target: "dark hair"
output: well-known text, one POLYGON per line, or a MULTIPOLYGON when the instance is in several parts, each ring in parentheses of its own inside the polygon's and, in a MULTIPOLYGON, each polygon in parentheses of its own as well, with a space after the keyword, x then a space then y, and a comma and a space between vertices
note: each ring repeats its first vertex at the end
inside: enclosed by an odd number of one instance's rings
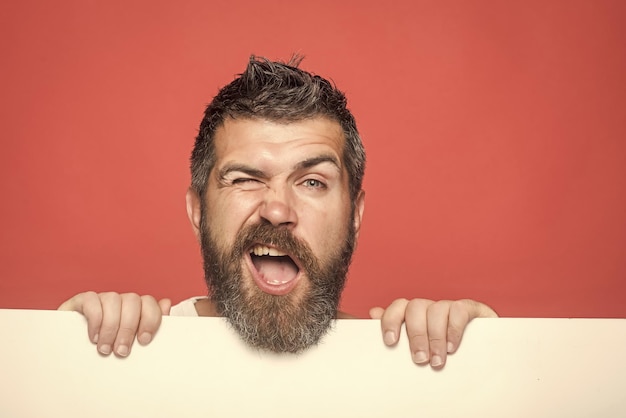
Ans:
POLYGON ((346 106, 347 102, 345 95, 326 79, 297 68, 303 57, 295 56, 287 63, 275 62, 251 56, 246 70, 229 84, 222 88, 207 107, 202 120, 191 157, 192 187, 203 200, 206 190, 209 174, 215 163, 214 134, 227 118, 256 118, 288 123, 321 116, 337 121, 341 125, 345 138, 343 161, 349 174, 350 193, 353 204, 361 188, 365 166, 365 152, 353 116, 346 106))

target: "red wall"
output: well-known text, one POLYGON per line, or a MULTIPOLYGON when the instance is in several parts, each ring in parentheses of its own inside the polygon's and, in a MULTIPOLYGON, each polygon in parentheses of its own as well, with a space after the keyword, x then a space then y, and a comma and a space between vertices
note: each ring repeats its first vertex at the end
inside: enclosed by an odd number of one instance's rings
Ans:
POLYGON ((293 51, 307 55, 303 67, 333 79, 347 93, 369 153, 364 227, 343 304, 346 310, 363 315, 371 305, 384 304, 399 296, 442 298, 472 297, 491 303, 502 315, 626 317, 626 3, 619 1, 413 1, 383 2, 322 0, 317 2, 251 1, 28 1, 3 5, 0 15, 1 86, 0 217, 0 308, 53 308, 72 294, 86 289, 132 291, 179 299, 204 292, 200 256, 184 211, 184 194, 189 181, 188 157, 204 106, 222 85, 243 69, 250 53, 286 60, 293 51))

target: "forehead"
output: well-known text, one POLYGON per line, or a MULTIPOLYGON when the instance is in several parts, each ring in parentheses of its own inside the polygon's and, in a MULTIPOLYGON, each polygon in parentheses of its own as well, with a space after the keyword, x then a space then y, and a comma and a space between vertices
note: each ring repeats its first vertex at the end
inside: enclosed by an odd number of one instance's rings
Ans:
POLYGON ((295 160, 308 157, 322 153, 331 153, 336 155, 338 160, 342 161, 345 138, 340 125, 337 121, 322 117, 318 117, 294 122, 279 122, 262 119, 226 119, 222 125, 216 131, 214 136, 217 161, 217 166, 227 161, 243 159, 248 160, 295 160))

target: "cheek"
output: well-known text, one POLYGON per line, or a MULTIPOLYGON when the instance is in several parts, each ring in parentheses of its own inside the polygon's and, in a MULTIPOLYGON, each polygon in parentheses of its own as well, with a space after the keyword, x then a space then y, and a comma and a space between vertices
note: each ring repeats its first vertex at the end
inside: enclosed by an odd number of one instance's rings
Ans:
POLYGON ((350 218, 350 211, 342 207, 337 207, 333 209, 329 208, 323 212, 318 212, 317 215, 311 215, 307 217, 309 225, 315 232, 314 241, 309 243, 315 253, 325 256, 337 250, 342 247, 347 237, 350 218))
POLYGON ((207 222, 210 226, 214 236, 221 243, 227 245, 231 245, 234 241, 237 234, 255 212, 255 203, 251 196, 243 197, 233 193, 215 193, 213 198, 207 200, 207 222))
POLYGON ((212 233, 212 237, 215 243, 223 244, 229 244, 225 241, 231 240, 233 234, 229 232, 234 226, 230 224, 234 221, 235 216, 227 216, 224 214, 232 214, 232 210, 229 210, 227 202, 222 199, 216 198, 217 199, 212 199, 207 202, 206 223, 212 233))

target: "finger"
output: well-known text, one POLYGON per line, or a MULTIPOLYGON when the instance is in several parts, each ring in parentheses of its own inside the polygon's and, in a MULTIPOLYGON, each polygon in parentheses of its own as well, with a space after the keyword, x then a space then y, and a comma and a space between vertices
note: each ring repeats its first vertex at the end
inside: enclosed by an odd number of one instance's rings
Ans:
MULTIPOLYGON (((141 316, 137 333, 139 343, 143 345, 148 344, 153 338, 161 323, 161 319, 163 314, 162 309, 161 302, 157 302, 154 297, 146 295, 141 297, 141 316)), ((167 303, 164 303, 164 307, 166 307, 167 303)))
POLYGON ((382 313, 381 322, 381 328, 385 344, 389 346, 396 344, 398 341, 402 324, 404 322, 406 306, 409 303, 407 299, 397 299, 391 303, 387 309, 382 313))
POLYGON ((369 310, 369 314, 371 319, 381 319, 385 309, 381 307, 374 307, 369 310))
POLYGON ((447 338, 449 311, 451 302, 446 300, 434 303, 428 307, 427 316, 428 337, 430 353, 430 365, 435 368, 440 368, 444 366, 447 358, 447 338))
POLYGON ((127 356, 130 352, 135 337, 142 312, 142 300, 139 295, 132 293, 128 293, 120 295, 121 302, 121 306, 119 322, 119 326, 115 340, 114 346, 114 350, 117 355, 123 357, 127 356))
POLYGON ((447 335, 447 353, 453 353, 458 349, 465 329, 467 325, 473 317, 472 314, 475 313, 475 309, 472 305, 473 301, 469 300, 459 300, 451 303, 450 305, 447 335))
POLYGON ((101 354, 106 355, 110 354, 116 338, 120 323, 121 309, 122 303, 120 294, 110 292, 98 294, 102 308, 102 321, 99 333, 97 347, 98 350, 101 354))
POLYGON ((158 304, 161 310, 162 315, 169 315, 170 313, 171 308, 172 304, 171 300, 167 298, 165 298, 158 301, 158 304))
POLYGON ((456 351, 459 346, 466 327, 471 320, 478 317, 497 317, 496 312, 488 306, 476 301, 467 299, 452 302, 450 309, 448 327, 448 344, 447 349, 448 353, 452 353, 456 351))
POLYGON ((423 364, 428 362, 430 358, 430 354, 427 323, 427 309, 434 302, 426 299, 412 299, 406 307, 405 320, 405 325, 409 342, 409 346, 412 354, 413 361, 418 364, 423 364))
POLYGON ((102 321, 102 308, 99 297, 95 292, 90 291, 88 292, 80 293, 62 304, 58 309, 64 311, 73 311, 81 313, 87 319, 88 333, 89 339, 94 343, 98 342, 100 328, 102 321))

